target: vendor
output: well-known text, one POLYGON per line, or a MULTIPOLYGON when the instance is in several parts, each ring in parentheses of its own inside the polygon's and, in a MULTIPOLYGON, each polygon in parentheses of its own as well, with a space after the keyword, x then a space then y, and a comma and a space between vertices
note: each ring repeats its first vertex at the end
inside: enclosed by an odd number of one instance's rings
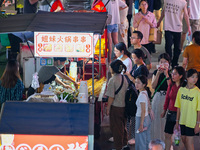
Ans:
MULTIPOLYGON (((63 68, 65 64, 66 58, 56 57, 54 59, 54 66, 44 66, 39 70, 38 74, 39 80, 38 78, 40 85, 40 90, 44 84, 47 84, 53 82, 51 81, 56 81, 57 83, 61 85, 65 88, 70 88, 70 89, 72 88, 68 85, 67 85, 60 80, 56 75, 57 75, 66 80, 68 80, 74 83, 74 84, 77 89, 78 85, 74 80, 73 80, 69 77, 60 71, 61 70, 58 70, 63 68)), ((27 95, 28 97, 36 92, 35 91, 31 86, 30 86, 28 90, 28 94, 27 95)))

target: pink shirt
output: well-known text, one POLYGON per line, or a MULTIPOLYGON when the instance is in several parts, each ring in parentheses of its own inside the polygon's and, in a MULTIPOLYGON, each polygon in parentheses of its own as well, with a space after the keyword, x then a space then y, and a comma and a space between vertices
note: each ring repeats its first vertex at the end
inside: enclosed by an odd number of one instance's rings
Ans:
MULTIPOLYGON (((146 44, 150 43, 149 40, 149 34, 150 28, 151 28, 149 24, 144 21, 144 19, 141 20, 139 24, 139 26, 137 22, 140 19, 143 14, 140 12, 136 14, 134 18, 133 25, 134 28, 137 28, 138 31, 142 32, 143 36, 143 38, 141 42, 141 44, 146 44)), ((157 24, 156 19, 154 14, 149 11, 148 12, 146 16, 145 16, 149 21, 149 22, 153 23, 153 27, 152 25, 153 28, 157 26, 157 24)))

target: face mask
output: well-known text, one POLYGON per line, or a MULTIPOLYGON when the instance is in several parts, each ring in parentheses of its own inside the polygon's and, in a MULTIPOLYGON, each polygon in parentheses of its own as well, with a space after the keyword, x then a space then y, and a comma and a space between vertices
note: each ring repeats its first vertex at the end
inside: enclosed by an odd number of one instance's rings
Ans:
POLYGON ((117 58, 121 59, 123 57, 123 53, 122 55, 117 58))

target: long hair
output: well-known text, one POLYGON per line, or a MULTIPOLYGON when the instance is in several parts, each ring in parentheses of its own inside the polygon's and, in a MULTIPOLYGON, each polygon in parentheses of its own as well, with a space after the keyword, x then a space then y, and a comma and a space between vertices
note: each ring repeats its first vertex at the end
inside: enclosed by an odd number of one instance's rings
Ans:
POLYGON ((19 72, 19 65, 17 61, 15 60, 9 60, 7 64, 3 74, 0 80, 1 80, 1 86, 3 86, 5 88, 13 88, 16 84, 18 79, 22 80, 21 79, 19 72))
POLYGON ((187 71, 187 75, 186 78, 190 78, 192 75, 196 73, 198 76, 198 71, 195 69, 190 69, 187 71))
POLYGON ((143 61, 145 57, 145 56, 144 52, 140 49, 135 49, 131 52, 133 53, 137 56, 136 57, 140 59, 141 57, 143 61))
POLYGON ((117 60, 112 61, 110 65, 110 66, 112 69, 114 73, 119 74, 121 73, 124 68, 124 73, 125 73, 127 68, 123 63, 121 60, 115 59, 117 60))
MULTIPOLYGON (((196 69, 189 69, 186 74, 186 78, 190 78, 192 75, 196 73, 198 77, 198 73, 196 69)), ((187 85, 187 80, 185 80, 184 84, 181 86, 184 87, 187 85)), ((194 84, 197 85, 197 84, 198 83, 194 84)))
MULTIPOLYGON (((186 78, 186 74, 185 69, 181 66, 175 66, 173 70, 176 70, 180 76, 181 74, 182 76, 182 78, 180 80, 180 86, 183 86, 184 83, 186 78)), ((174 84, 176 83, 171 80, 173 85, 174 84)))
POLYGON ((128 56, 130 58, 131 57, 131 53, 128 51, 126 45, 122 42, 120 42, 115 45, 116 49, 120 51, 120 52, 124 51, 124 54, 128 56))
POLYGON ((158 62, 160 62, 161 59, 164 59, 168 61, 168 62, 170 66, 171 60, 171 59, 168 53, 163 53, 161 54, 160 54, 158 58, 158 62))
POLYGON ((144 87, 148 94, 148 97, 151 98, 151 92, 149 88, 150 87, 147 87, 148 82, 147 77, 143 75, 140 75, 135 78, 137 79, 138 78, 142 83, 143 84, 146 86, 144 87))

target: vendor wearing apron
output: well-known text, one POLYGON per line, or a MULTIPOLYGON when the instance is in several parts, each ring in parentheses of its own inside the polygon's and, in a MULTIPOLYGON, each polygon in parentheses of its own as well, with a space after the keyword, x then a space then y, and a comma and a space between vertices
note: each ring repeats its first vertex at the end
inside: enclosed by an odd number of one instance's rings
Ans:
MULTIPOLYGON (((37 92, 41 92, 43 90, 44 84, 48 84, 52 82, 52 81, 56 81, 57 83, 61 85, 65 88, 71 88, 70 86, 63 83, 56 75, 57 75, 66 80, 68 80, 74 83, 74 84, 77 89, 78 85, 74 80, 73 80, 69 77, 60 71, 61 70, 58 70, 63 68, 65 64, 66 58, 56 57, 54 59, 54 66, 44 66, 39 70, 38 74, 40 86, 37 90, 39 91, 37 92)), ((28 97, 33 94, 35 93, 35 89, 34 89, 30 86, 28 90, 28 94, 27 95, 28 97)))

